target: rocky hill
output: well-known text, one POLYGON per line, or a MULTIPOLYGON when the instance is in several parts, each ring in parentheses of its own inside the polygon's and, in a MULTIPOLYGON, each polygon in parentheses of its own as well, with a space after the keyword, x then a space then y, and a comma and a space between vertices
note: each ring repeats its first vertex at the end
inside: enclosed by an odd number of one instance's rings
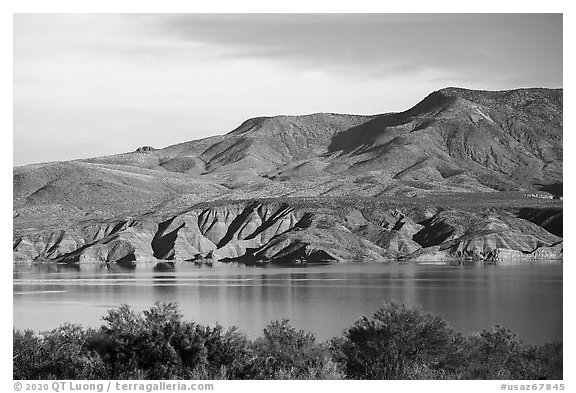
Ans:
POLYGON ((561 89, 525 89, 495 92, 447 88, 433 93, 406 112, 366 116, 331 114, 251 118, 230 133, 157 149, 145 146, 131 153, 72 161, 37 164, 14 168, 14 261, 94 262, 177 260, 237 260, 250 263, 367 260, 411 258, 527 259, 562 256, 562 204, 550 192, 558 193, 562 183, 562 117, 563 97, 561 89))

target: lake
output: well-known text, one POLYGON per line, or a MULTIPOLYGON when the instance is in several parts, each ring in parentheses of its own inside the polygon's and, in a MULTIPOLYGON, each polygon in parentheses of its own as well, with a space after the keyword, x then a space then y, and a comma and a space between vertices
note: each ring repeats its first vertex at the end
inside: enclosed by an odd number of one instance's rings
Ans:
POLYGON ((235 325, 252 337, 260 336, 263 328, 270 320, 288 318, 294 326, 312 331, 318 339, 323 340, 339 335, 359 317, 372 314, 386 302, 394 301, 419 306, 424 310, 438 314, 461 332, 475 332, 499 324, 509 327, 525 342, 536 343, 562 340, 563 269, 561 263, 545 264, 452 266, 393 262, 389 263, 364 263, 295 267, 197 266, 191 263, 177 263, 174 271, 157 272, 150 263, 138 265, 134 270, 108 268, 104 265, 83 265, 79 268, 57 265, 13 266, 13 326, 19 329, 48 330, 66 322, 80 323, 86 326, 99 326, 107 310, 127 303, 137 310, 147 309, 156 301, 178 302, 185 319, 212 325, 218 322, 226 327, 235 325))

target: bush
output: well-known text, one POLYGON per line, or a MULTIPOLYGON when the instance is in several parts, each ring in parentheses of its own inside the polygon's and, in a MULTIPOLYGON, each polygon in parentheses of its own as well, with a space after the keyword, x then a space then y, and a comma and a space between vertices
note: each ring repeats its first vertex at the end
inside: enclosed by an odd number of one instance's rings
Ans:
POLYGON ((286 320, 269 322, 260 338, 251 341, 234 327, 226 330, 220 324, 212 328, 183 320, 176 304, 156 303, 148 310, 138 314, 126 305, 109 311, 100 329, 84 329, 77 325, 65 324, 56 329, 37 334, 29 330, 13 332, 13 379, 345 379, 562 379, 562 343, 526 346, 507 328, 496 326, 492 330, 466 336, 454 331, 441 318, 404 305, 390 304, 377 311, 372 318, 361 318, 340 337, 325 343, 318 343, 312 333, 296 329, 286 320))
POLYGON ((179 366, 177 357, 173 347, 171 341, 179 316, 176 312, 174 307, 165 307, 160 311, 161 305, 156 304, 146 313, 150 318, 137 314, 128 305, 122 305, 118 310, 110 310, 103 319, 106 323, 89 340, 88 346, 97 352, 105 362, 110 379, 158 379, 170 376, 171 370, 179 366), (158 318, 161 312, 163 318, 158 318))
POLYGON ((523 345, 516 335, 507 328, 497 325, 492 330, 469 336, 464 344, 464 357, 463 366, 460 372, 461 378, 468 379, 554 379, 562 379, 562 354, 560 345, 528 346, 523 345))
POLYGON ((221 325, 217 325, 214 329, 205 328, 205 338, 204 345, 206 349, 207 357, 206 377, 212 379, 248 379, 250 374, 250 362, 252 358, 252 353, 250 347, 250 342, 245 334, 238 331, 236 327, 225 330, 221 325))
POLYGON ((455 333, 440 317, 425 313, 418 309, 392 303, 377 311, 371 319, 364 317, 358 320, 355 325, 346 331, 344 339, 340 345, 347 376, 352 379, 420 379, 421 374, 433 377, 437 373, 444 374, 442 370, 448 366, 455 355, 455 333))
POLYGON ((40 338, 35 335, 33 331, 29 330, 24 331, 14 330, 13 333, 13 378, 21 380, 32 379, 43 379, 40 373, 39 360, 41 343, 40 338))
POLYGON ((562 343, 547 343, 540 346, 531 346, 528 351, 528 356, 533 356, 534 360, 537 364, 537 374, 530 379, 540 379, 563 380, 563 350, 562 343))
POLYGON ((280 321, 272 321, 265 327, 263 337, 256 339, 251 346, 254 357, 251 366, 253 379, 341 379, 343 376, 335 363, 331 361, 329 349, 317 343, 313 334, 302 330, 296 330, 287 319, 280 321))
POLYGON ((106 376, 101 370, 103 366, 102 360, 93 352, 88 350, 85 345, 91 331, 82 329, 79 325, 65 324, 51 331, 42 332, 38 337, 28 330, 24 332, 15 331, 13 340, 14 352, 14 379, 98 379, 106 376))

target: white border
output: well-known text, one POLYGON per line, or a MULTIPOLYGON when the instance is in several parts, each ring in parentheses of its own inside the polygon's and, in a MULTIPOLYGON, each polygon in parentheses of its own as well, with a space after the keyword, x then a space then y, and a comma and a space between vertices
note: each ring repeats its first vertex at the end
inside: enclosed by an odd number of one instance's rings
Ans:
MULTIPOLYGON (((2 196, 2 257, 3 263, 12 267, 12 254, 7 242, 12 232, 12 222, 11 218, 12 194, 8 185, 11 181, 13 113, 12 92, 12 13, 77 13, 111 12, 132 13, 210 12, 296 12, 338 12, 346 13, 403 12, 436 13, 441 12, 564 13, 564 86, 565 90, 564 105, 569 110, 564 111, 565 151, 570 152, 574 146, 573 87, 570 70, 574 70, 573 51, 575 34, 574 29, 575 20, 569 1, 522 1, 485 0, 472 3, 459 1, 419 0, 388 3, 364 0, 346 1, 322 1, 296 0, 281 3, 259 0, 196 2, 181 0, 151 0, 133 1, 105 0, 89 2, 77 0, 20 0, 2 1, 0 19, 2 58, 0 119, 2 127, 1 137, 2 183, 6 188, 2 196)), ((238 382, 224 381, 219 383, 217 391, 244 389, 264 392, 273 389, 287 391, 295 388, 308 390, 323 389, 342 391, 356 388, 367 389, 405 389, 423 391, 460 392, 464 390, 482 392, 498 391, 503 381, 370 381, 363 382, 345 381, 294 382, 278 381, 256 382, 238 382)), ((572 248, 573 231, 570 224, 576 222, 572 205, 574 190, 571 174, 574 168, 574 160, 569 153, 566 158, 564 172, 567 179, 565 186, 565 242, 568 246, 565 250, 564 281, 569 284, 564 286, 564 382, 569 392, 574 389, 573 367, 574 341, 571 336, 574 326, 572 298, 574 294, 573 285, 573 266, 575 253, 572 248)), ((11 268, 2 277, 1 298, 5 316, 2 322, 2 379, 8 391, 13 391, 11 350, 12 324, 12 281, 11 268)))

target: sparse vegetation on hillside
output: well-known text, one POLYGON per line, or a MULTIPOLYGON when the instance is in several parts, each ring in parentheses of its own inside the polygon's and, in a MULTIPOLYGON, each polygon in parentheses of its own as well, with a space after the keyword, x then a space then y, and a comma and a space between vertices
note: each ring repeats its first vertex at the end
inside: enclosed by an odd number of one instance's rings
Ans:
MULTIPOLYGON (((448 88, 430 94, 418 104, 404 112, 365 116, 324 113, 308 115, 251 118, 230 133, 157 149, 143 147, 134 152, 98 158, 30 165, 13 169, 14 213, 14 260, 18 263, 41 261, 80 263, 87 261, 113 262, 123 258, 139 261, 206 258, 221 260, 242 257, 249 249, 261 263, 299 259, 350 260, 350 253, 372 260, 415 257, 530 260, 536 258, 561 258, 561 239, 540 231, 538 224, 558 236, 561 232, 561 201, 551 199, 561 191, 563 152, 563 89, 523 89, 495 92, 448 88), (455 237, 445 230, 445 243, 432 242, 411 232, 412 224, 380 229, 374 225, 352 231, 334 213, 352 204, 373 206, 396 203, 398 210, 431 209, 452 209, 451 215, 474 215, 478 209, 498 208, 490 217, 472 217, 477 226, 452 230, 461 235, 468 230, 469 238, 455 237), (247 206, 257 203, 269 206, 281 204, 318 218, 313 228, 294 235, 293 217, 272 207, 253 214, 247 206), (530 222, 506 220, 503 206, 524 209, 521 218, 530 222), (283 236, 280 242, 267 243, 275 235, 283 236), (338 250, 344 236, 351 241, 338 250)), ((450 225, 456 221, 445 216, 434 223, 450 225)))

